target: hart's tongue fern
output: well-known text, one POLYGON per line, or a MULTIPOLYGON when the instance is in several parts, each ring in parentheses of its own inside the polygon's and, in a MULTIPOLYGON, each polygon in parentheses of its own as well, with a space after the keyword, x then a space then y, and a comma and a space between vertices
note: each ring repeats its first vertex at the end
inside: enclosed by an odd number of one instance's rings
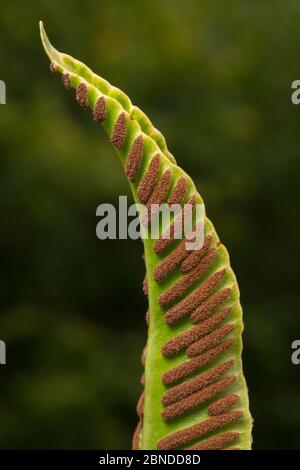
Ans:
MULTIPOLYGON (((133 449, 228 449, 232 448, 247 449, 251 447, 251 419, 248 407, 247 389, 242 369, 241 355, 242 347, 241 335, 243 327, 238 286, 225 248, 220 242, 211 222, 206 217, 203 248, 187 252, 185 240, 175 240, 174 223, 170 229, 171 239, 144 240, 146 271, 144 286, 149 302, 149 309, 147 313, 148 341, 142 358, 145 368, 143 379, 144 391, 139 400, 137 410, 140 420, 133 439, 133 449)), ((189 176, 184 173, 168 150, 163 136, 152 124, 142 111, 135 107, 124 93, 96 75, 82 63, 65 54, 60 53, 51 46, 41 22, 40 26, 42 42, 51 62, 50 71, 62 73, 64 87, 76 89, 76 98, 81 106, 91 108, 94 120, 102 124, 118 154, 123 165, 136 203, 150 204, 163 202, 184 204, 188 202, 193 205, 203 202, 189 176)))

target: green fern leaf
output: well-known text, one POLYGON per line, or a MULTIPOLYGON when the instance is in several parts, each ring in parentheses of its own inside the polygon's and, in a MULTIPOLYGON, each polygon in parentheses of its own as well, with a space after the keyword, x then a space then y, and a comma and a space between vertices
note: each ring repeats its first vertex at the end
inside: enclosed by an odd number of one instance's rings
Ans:
MULTIPOLYGON (((221 243, 211 222, 205 216, 204 229, 204 244, 199 250, 187 251, 185 240, 177 240, 174 231, 174 221, 170 231, 172 238, 164 239, 162 225, 159 239, 144 239, 146 274, 144 286, 148 296, 149 308, 147 317, 148 329, 148 339, 143 358, 145 369, 143 378, 144 390, 138 402, 137 409, 140 421, 134 434, 133 449, 250 449, 252 421, 249 410, 247 388, 243 373, 241 356, 243 323, 237 281, 231 268, 227 251, 221 243)), ((50 71, 61 73, 65 87, 76 90, 76 99, 81 106, 91 108, 95 122, 102 124, 124 167, 136 203, 142 203, 149 207, 151 203, 176 203, 182 206, 188 202, 194 206, 203 202, 191 179, 178 165, 168 149, 164 138, 140 109, 134 106, 125 94, 95 74, 81 62, 53 48, 47 37, 42 23, 40 23, 41 38, 46 52, 51 62, 50 71)), ((197 227, 198 221, 193 211, 193 221, 197 227)))

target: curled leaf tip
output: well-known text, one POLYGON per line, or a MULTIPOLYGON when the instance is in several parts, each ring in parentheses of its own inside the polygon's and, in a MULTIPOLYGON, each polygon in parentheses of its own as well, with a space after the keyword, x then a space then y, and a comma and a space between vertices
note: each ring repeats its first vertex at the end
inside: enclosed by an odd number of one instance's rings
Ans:
POLYGON ((58 60, 59 54, 57 50, 52 46, 49 40, 47 35, 42 21, 39 21, 40 35, 43 46, 46 53, 50 59, 51 61, 58 60))

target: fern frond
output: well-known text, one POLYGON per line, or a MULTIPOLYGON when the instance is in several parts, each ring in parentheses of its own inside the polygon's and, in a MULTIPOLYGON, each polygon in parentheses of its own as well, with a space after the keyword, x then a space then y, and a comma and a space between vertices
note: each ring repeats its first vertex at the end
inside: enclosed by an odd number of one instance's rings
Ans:
MULTIPOLYGON (((250 450, 252 421, 249 410, 247 388, 243 373, 241 356, 243 323, 237 282, 230 265, 228 253, 220 241, 212 224, 206 216, 204 228, 204 244, 200 249, 193 251, 186 250, 186 240, 177 240, 174 220, 170 228, 171 238, 165 239, 162 229, 158 240, 144 239, 146 274, 144 289, 148 295, 149 309, 147 314, 148 338, 142 360, 145 367, 145 373, 143 378, 144 390, 138 402, 137 409, 140 420, 133 439, 133 449, 224 449, 232 447, 250 450)), ((50 43, 40 22, 41 37, 46 52, 51 62, 51 70, 62 74, 64 86, 75 90, 78 103, 82 106, 91 108, 95 122, 102 124, 117 152, 129 181, 135 202, 145 204, 148 209, 151 204, 199 204, 203 202, 192 180, 178 165, 168 149, 164 138, 141 110, 133 105, 125 94, 94 73, 82 63, 68 55, 58 52, 50 43)), ((198 220, 193 219, 197 227, 198 220)))

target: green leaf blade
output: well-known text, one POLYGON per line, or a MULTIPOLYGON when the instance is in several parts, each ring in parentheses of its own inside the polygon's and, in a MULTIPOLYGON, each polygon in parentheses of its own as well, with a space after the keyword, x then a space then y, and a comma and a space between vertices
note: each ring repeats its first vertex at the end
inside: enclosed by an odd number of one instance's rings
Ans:
MULTIPOLYGON (((205 448, 227 448, 231 446, 250 450, 252 419, 249 411, 248 394, 242 367, 242 336, 243 326, 238 285, 231 267, 227 251, 221 243, 211 222, 205 217, 205 236, 210 242, 199 259, 191 269, 186 271, 183 264, 191 254, 179 248, 181 241, 175 241, 166 249, 158 252, 155 240, 144 240, 145 260, 148 284, 149 316, 148 338, 145 362, 144 394, 139 411, 140 424, 134 438, 134 447, 142 449, 205 448), (179 251, 181 256, 170 271, 157 281, 159 268, 179 251), (179 350, 178 339, 185 342, 193 330, 192 340, 179 350), (170 404, 163 401, 177 393, 179 398, 170 404), (171 350, 175 343, 175 353, 166 355, 167 346, 171 350), (231 367, 221 373, 223 365, 231 363, 231 367)), ((203 202, 191 179, 178 165, 168 149, 164 138, 141 110, 133 105, 125 94, 94 73, 83 64, 70 56, 58 52, 49 42, 42 23, 40 23, 41 39, 54 71, 61 73, 66 87, 75 89, 77 100, 81 105, 91 107, 94 117, 98 106, 98 116, 118 154, 129 180, 135 202, 140 203, 139 190, 147 172, 151 173, 149 179, 154 178, 150 169, 155 158, 159 156, 159 169, 150 198, 159 199, 161 194, 165 203, 171 195, 176 199, 180 180, 185 182, 185 193, 179 200, 181 206, 192 199, 199 204, 203 202), (160 190, 160 194, 155 193, 165 177, 166 183, 160 190)))

